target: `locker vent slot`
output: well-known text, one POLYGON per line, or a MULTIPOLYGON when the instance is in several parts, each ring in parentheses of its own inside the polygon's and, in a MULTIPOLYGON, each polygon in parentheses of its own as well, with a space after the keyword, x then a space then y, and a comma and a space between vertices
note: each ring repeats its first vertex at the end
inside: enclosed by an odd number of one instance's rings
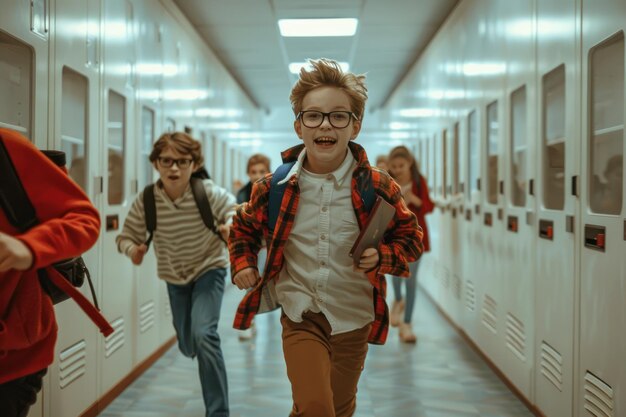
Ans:
POLYGON ((461 279, 457 276, 459 275, 454 274, 453 277, 453 284, 452 289, 454 297, 458 300, 460 300, 461 296, 461 279))
POLYGON ((112 334, 105 338, 105 357, 108 358, 124 345, 125 341, 124 323, 124 319, 121 317, 111 323, 114 330, 112 334))
POLYGON ((584 409, 587 411, 586 416, 601 417, 615 417, 614 410, 614 392, 612 388, 603 381, 588 371, 586 372, 584 384, 584 409))
POLYGON ((476 301, 475 288, 473 282, 474 281, 468 280, 466 284, 466 293, 465 298, 466 306, 469 311, 475 311, 476 305, 476 301))
POLYGON ((541 358, 540 362, 541 374, 561 392, 563 389, 562 385, 563 383, 563 364, 562 355, 543 340, 541 348, 541 358))
POLYGON ((490 330, 495 334, 497 333, 497 304, 495 300, 488 295, 485 295, 483 303, 482 313, 482 323, 490 330))
POLYGON ((71 384, 85 374, 86 370, 86 341, 83 339, 71 346, 60 352, 59 357, 59 383, 61 390, 71 384))
POLYGON ((140 306, 139 313, 139 322, 140 332, 143 333, 147 331, 154 326, 155 320, 155 304, 152 300, 140 306))
POLYGON ((506 345, 522 362, 526 362, 526 357, 525 353, 526 347, 526 338, 524 326, 524 323, 512 314, 507 312, 506 329, 506 345))

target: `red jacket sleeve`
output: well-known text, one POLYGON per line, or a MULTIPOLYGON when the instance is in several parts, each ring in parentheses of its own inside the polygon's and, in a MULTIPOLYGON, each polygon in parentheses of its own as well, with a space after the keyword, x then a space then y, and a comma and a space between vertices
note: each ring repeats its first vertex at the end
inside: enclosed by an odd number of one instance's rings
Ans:
POLYGON ((433 211, 434 207, 434 204, 430 198, 427 184, 424 177, 420 176, 420 180, 419 191, 417 185, 414 180, 413 185, 413 193, 417 196, 422 200, 422 205, 418 208, 412 205, 411 204, 411 209, 415 212, 420 212, 420 214, 424 215, 433 211))
MULTIPOLYGON (((53 309, 49 299, 44 295, 37 279, 36 269, 47 266, 60 260, 80 255, 92 246, 98 239, 100 228, 99 214, 79 187, 59 168, 23 137, 12 131, 0 129, 0 134, 27 194, 35 209, 40 224, 21 234, 10 225, 0 209, 0 231, 13 236, 24 242, 33 254, 33 263, 30 269, 22 272, 11 270, 0 274, 0 314, 4 331, 0 331, 0 350, 12 352, 6 359, 7 363, 29 355, 40 369, 47 366, 47 360, 52 358, 56 328, 53 309)), ((0 370, 0 380, 4 377, 14 377, 18 374, 4 375, 0 370)), ((0 363, 0 367, 10 368, 5 363, 0 363)))
POLYGON ((31 202, 35 208, 40 224, 17 237, 29 247, 34 257, 32 268, 37 269, 67 258, 77 256, 89 249, 98 239, 100 228, 100 218, 98 213, 82 190, 59 168, 29 142, 19 138, 12 140, 10 136, 3 135, 6 144, 21 181, 31 202))

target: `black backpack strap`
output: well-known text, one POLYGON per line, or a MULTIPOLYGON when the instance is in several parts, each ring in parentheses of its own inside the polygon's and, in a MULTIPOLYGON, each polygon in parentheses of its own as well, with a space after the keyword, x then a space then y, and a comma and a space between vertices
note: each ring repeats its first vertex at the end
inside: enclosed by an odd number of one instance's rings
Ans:
POLYGON ((145 220, 146 229, 149 234, 148 238, 145 242, 148 249, 153 238, 153 234, 156 229, 156 206, 154 192, 154 184, 149 184, 144 188, 143 197, 145 220))
POLYGON ((286 187, 288 182, 281 184, 277 184, 284 179, 290 171, 296 162, 296 161, 283 164, 276 169, 272 176, 270 186, 268 208, 268 228, 270 236, 272 236, 275 228, 280 210, 280 208, 286 187))
POLYGON ((8 220, 13 226, 21 232, 26 231, 39 223, 35 210, 26 193, 16 171, 12 161, 1 137, 0 138, 0 204, 5 213, 8 220))
POLYGON ((193 177, 190 179, 193 196, 202 218, 203 222, 207 228, 217 235, 224 243, 227 243, 217 229, 215 223, 213 215, 202 179, 193 177))
POLYGON ((52 150, 42 150, 41 152, 58 167, 63 168, 66 166, 66 154, 64 151, 52 150))

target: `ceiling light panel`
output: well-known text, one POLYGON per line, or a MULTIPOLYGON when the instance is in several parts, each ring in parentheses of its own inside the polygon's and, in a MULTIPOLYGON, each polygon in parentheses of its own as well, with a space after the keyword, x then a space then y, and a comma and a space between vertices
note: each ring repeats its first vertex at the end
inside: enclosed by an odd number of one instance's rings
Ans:
POLYGON ((354 18, 332 18, 328 19, 280 19, 278 23, 281 35, 284 37, 325 37, 348 36, 354 36, 356 32, 358 24, 358 19, 354 18))
MULTIPOLYGON (((291 73, 295 74, 299 74, 300 70, 302 67, 306 67, 307 70, 312 70, 312 66, 307 62, 294 62, 289 64, 289 69, 291 73)), ((345 62, 338 62, 343 72, 348 72, 350 67, 349 63, 345 62)))

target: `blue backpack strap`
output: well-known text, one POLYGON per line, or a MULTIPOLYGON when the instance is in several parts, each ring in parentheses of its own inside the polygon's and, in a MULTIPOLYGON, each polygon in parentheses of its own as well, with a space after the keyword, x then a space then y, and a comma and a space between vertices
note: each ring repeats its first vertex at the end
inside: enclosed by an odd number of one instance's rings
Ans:
POLYGON ((362 170, 362 172, 358 175, 357 180, 357 189, 358 189, 366 211, 371 212, 376 200, 376 194, 372 179, 371 172, 368 170, 362 170))
POLYGON ((277 184, 286 177, 296 162, 294 161, 280 165, 273 174, 270 185, 268 209, 268 227, 270 236, 273 234, 277 221, 283 196, 288 182, 281 184, 277 184))

